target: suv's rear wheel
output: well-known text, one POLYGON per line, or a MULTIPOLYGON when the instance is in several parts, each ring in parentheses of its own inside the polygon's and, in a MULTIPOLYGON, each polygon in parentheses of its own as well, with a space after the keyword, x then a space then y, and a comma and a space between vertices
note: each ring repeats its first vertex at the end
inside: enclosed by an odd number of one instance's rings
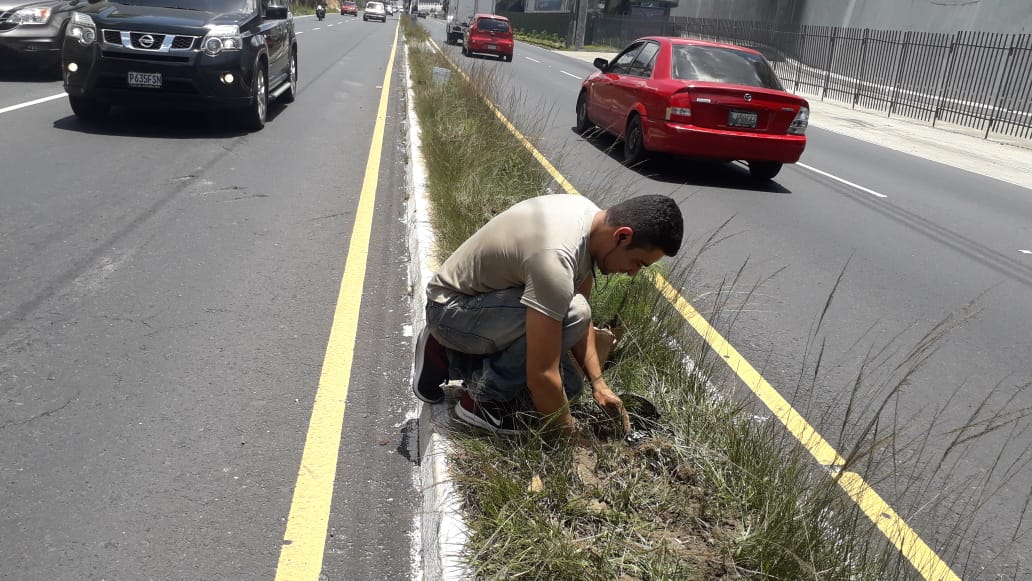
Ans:
POLYGON ((266 121, 268 108, 268 91, 266 73, 264 67, 260 65, 255 70, 252 86, 252 104, 242 111, 242 125, 247 129, 253 131, 261 130, 264 126, 266 121))
POLYGON ((279 96, 279 101, 283 103, 291 103, 295 101, 297 93, 298 77, 297 56, 296 52, 292 52, 290 59, 288 83, 288 88, 279 96))
POLYGON ((70 94, 69 99, 70 105, 75 115, 81 119, 88 121, 95 121, 100 120, 106 117, 110 110, 110 104, 91 97, 83 96, 71 96, 70 94))

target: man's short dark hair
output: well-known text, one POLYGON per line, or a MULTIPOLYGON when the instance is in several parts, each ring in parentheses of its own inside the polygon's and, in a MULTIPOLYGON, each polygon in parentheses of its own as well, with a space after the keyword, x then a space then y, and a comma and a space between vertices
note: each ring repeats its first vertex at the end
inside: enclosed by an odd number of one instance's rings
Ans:
POLYGON ((630 248, 659 247, 666 256, 675 256, 681 245, 683 233, 683 216, 675 201, 671 197, 660 195, 643 195, 626 200, 607 209, 606 224, 617 227, 628 226, 634 231, 630 248))

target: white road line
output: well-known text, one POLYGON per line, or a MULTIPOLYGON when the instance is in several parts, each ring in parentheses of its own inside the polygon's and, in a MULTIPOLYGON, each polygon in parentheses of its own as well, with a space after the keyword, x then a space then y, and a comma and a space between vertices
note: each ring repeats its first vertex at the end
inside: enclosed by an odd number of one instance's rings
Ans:
POLYGON ((560 70, 561 73, 565 74, 574 78, 580 80, 582 77, 578 75, 575 75, 571 73, 564 71, 560 70))
POLYGON ((0 114, 6 113, 38 104, 62 98, 66 96, 66 93, 61 93, 50 96, 19 104, 2 108, 0 108, 0 114))
POLYGON ((304 31, 298 31, 297 30, 296 35, 299 35, 304 34, 304 31))
POLYGON ((531 61, 536 63, 540 63, 542 61, 539 61, 530 57, 528 57, 524 56, 524 58, 531 61))
POLYGON ((1032 250, 1020 249, 1019 252, 1032 255, 1032 250))
POLYGON ((888 196, 836 176, 818 169, 812 167, 802 163, 797 163, 797 165, 821 175, 837 181, 877 197, 882 198, 887 198, 888 196))
POLYGON ((321 29, 321 27, 315 27, 317 28, 313 28, 312 31, 322 30, 321 29))

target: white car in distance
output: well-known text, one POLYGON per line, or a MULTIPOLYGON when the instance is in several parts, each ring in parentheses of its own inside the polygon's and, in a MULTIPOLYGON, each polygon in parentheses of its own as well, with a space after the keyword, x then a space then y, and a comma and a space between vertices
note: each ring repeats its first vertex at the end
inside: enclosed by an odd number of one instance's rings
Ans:
POLYGON ((387 18, 386 10, 383 3, 370 1, 366 3, 363 13, 363 21, 378 20, 385 23, 387 18))

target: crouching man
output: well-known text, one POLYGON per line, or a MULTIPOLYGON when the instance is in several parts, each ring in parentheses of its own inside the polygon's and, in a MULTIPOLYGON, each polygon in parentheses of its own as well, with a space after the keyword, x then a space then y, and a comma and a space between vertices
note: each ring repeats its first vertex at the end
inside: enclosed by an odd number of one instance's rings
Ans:
POLYGON ((567 435, 577 434, 577 425, 569 410, 569 401, 581 391, 587 376, 595 402, 612 415, 621 417, 626 431, 630 423, 620 398, 607 386, 596 351, 589 301, 597 268, 603 274, 624 273, 632 276, 665 256, 675 256, 681 245, 684 218, 674 200, 657 194, 635 197, 603 210, 582 196, 559 194, 527 199, 498 214, 461 245, 440 268, 427 287, 426 325, 416 341, 414 392, 423 401, 436 404, 445 398, 441 385, 452 377, 464 380, 465 389, 454 411, 461 421, 493 433, 516 434, 524 429, 516 414, 532 408, 567 435))

